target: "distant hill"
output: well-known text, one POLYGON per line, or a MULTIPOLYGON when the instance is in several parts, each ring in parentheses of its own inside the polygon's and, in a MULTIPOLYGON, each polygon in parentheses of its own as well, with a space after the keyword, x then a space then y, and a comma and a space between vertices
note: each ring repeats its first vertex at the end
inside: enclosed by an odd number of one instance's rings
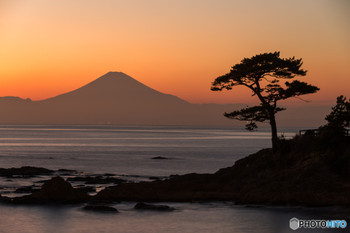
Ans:
POLYGON ((18 103, 31 102, 31 99, 27 98, 28 99, 23 99, 19 97, 7 96, 3 96, 5 97, 0 97, 0 103, 8 104, 9 103, 18 103))
MULTIPOLYGON (((221 125, 244 126, 243 122, 230 120, 223 117, 223 112, 229 112, 246 106, 242 104, 192 104, 173 95, 161 93, 141 83, 129 76, 121 72, 109 72, 101 77, 75 90, 47 99, 39 101, 33 101, 10 96, 0 97, 0 124, 98 124, 137 125, 221 125)), ((323 123, 324 116, 330 111, 330 107, 326 106, 306 106, 301 108, 291 108, 279 114, 277 119, 280 126, 300 126, 305 127, 318 126, 323 123)))

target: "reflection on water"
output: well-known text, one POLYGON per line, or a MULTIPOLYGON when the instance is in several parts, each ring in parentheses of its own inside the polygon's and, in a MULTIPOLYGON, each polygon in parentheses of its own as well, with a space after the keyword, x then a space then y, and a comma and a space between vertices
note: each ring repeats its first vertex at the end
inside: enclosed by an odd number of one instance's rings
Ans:
MULTIPOLYGON (((214 233, 238 233, 242 232, 253 233, 281 233, 294 232, 289 227, 289 219, 296 217, 300 219, 314 219, 343 218, 350 213, 341 209, 332 209, 327 208, 319 209, 295 208, 277 208, 236 206, 230 203, 208 203, 204 204, 194 203, 190 204, 184 203, 165 203, 176 208, 176 210, 172 212, 137 211, 133 209, 134 203, 122 203, 114 205, 120 212, 116 214, 106 213, 86 212, 82 210, 82 206, 16 206, 0 205, 1 232, 13 233, 17 232, 36 233, 44 233, 48 232, 63 233, 110 232, 135 233, 157 233, 161 232, 174 233, 214 233)), ((329 229, 305 230, 300 229, 296 232, 346 232, 343 230, 331 230, 329 229)))

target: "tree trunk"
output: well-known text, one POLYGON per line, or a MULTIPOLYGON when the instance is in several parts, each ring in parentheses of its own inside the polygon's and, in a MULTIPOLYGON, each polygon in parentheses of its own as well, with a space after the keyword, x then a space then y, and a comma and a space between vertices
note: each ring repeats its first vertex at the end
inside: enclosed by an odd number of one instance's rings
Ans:
POLYGON ((272 147, 273 153, 275 153, 277 149, 278 139, 277 133, 277 129, 275 117, 275 113, 274 110, 270 110, 269 113, 270 122, 272 138, 272 147))

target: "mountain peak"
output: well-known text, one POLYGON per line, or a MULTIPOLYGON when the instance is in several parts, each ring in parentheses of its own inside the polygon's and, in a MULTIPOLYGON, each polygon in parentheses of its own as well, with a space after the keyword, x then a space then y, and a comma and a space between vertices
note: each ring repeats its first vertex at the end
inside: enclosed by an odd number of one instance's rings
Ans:
POLYGON ((108 72, 104 75, 102 76, 127 76, 125 73, 117 71, 110 71, 108 72))
POLYGON ((97 79, 117 79, 115 78, 119 79, 123 78, 134 79, 122 72, 115 71, 111 71, 103 75, 99 78, 97 79))
POLYGON ((86 86, 90 86, 101 85, 105 86, 106 88, 110 88, 113 86, 125 86, 123 87, 132 85, 143 86, 149 88, 135 79, 126 74, 122 72, 114 71, 110 71, 93 81, 87 84, 86 86))

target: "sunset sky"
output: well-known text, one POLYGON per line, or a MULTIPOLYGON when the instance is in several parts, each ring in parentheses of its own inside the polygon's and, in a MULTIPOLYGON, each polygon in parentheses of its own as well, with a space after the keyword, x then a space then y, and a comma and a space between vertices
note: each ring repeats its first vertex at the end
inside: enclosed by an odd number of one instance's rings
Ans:
POLYGON ((0 96, 16 96, 38 100, 54 96, 80 87, 110 71, 120 71, 161 92, 172 94, 193 103, 250 103, 252 99, 251 94, 242 87, 228 92, 210 92, 211 82, 218 76, 227 73, 232 65, 240 62, 243 58, 266 52, 280 51, 282 57, 292 57, 303 58, 304 68, 308 70, 307 76, 301 79, 320 87, 320 93, 304 97, 316 104, 325 104, 334 103, 336 96, 342 94, 350 97, 350 1, 346 0, 180 0, 173 1, 157 0, 0 0, 0 96))

